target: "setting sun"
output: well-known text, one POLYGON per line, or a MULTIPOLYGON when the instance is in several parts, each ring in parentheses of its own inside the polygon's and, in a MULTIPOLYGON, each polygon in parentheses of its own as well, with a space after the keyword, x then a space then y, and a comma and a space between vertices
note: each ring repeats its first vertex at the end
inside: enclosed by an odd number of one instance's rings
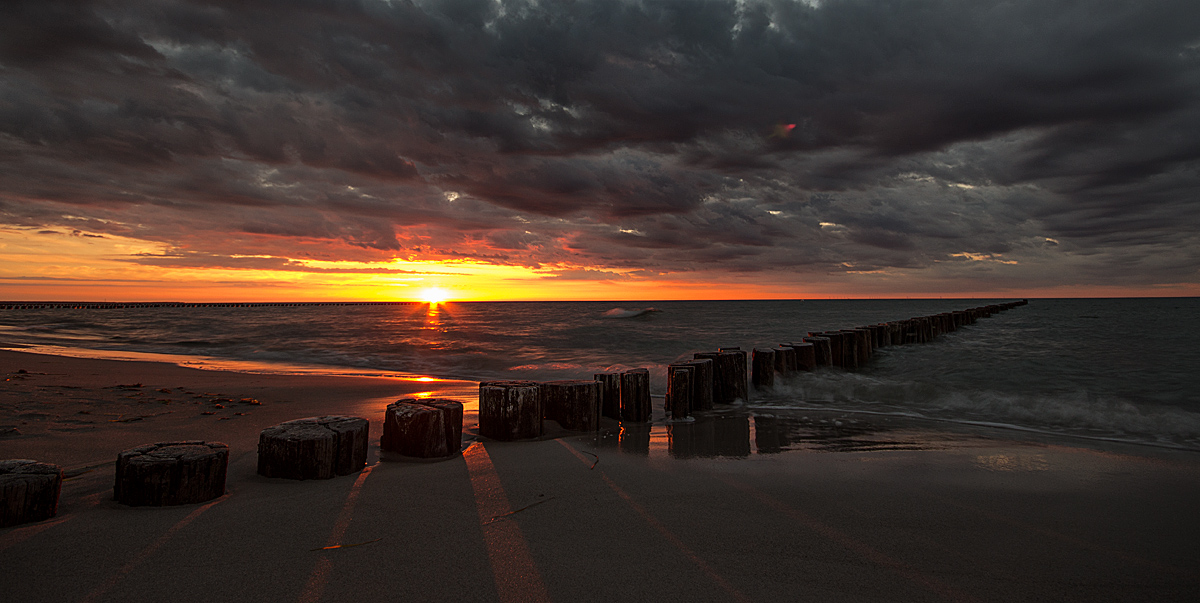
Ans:
POLYGON ((444 289, 433 287, 435 288, 428 288, 422 291, 421 300, 433 305, 434 305, 444 302, 448 297, 448 292, 444 289))

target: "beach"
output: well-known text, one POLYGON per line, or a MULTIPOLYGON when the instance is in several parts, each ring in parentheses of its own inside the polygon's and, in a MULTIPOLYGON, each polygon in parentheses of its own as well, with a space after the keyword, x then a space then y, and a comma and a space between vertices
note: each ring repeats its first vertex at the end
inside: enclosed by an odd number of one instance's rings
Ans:
POLYGON ((166 363, 84 359, 0 351, 0 458, 28 458, 62 465, 66 475, 56 518, 0 530, 0 588, 11 601, 362 601, 385 600, 534 601, 662 600, 667 601, 1191 601, 1200 587, 1200 453, 851 413, 785 410, 752 416, 734 407, 692 424, 666 424, 660 402, 651 426, 622 431, 614 421, 597 435, 554 429, 537 441, 495 442, 476 435, 476 382, 369 377, 259 374, 189 369, 166 363), (225 442, 230 448, 226 495, 205 504, 133 509, 112 501, 113 461, 122 450, 146 443, 193 439, 225 442), (372 422, 368 467, 358 474, 320 481, 273 480, 256 475, 256 444, 260 429, 286 420, 325 414, 358 415, 372 422), (454 398, 466 404, 463 454, 437 463, 379 456, 378 439, 385 404, 412 396, 454 398))

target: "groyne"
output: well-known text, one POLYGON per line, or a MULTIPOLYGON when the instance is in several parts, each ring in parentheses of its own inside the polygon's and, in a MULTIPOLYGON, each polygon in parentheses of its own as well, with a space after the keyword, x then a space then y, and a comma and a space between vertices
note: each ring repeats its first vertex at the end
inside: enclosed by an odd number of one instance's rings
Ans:
MULTIPOLYGON (((810 332, 799 340, 761 348, 722 347, 715 352, 694 352, 692 361, 670 364, 666 369, 667 390, 663 407, 671 421, 688 421, 692 413, 713 410, 713 403, 731 405, 747 402, 752 391, 770 390, 779 379, 824 367, 845 370, 859 370, 883 347, 930 342, 943 335, 993 315, 1029 303, 1023 299, 1015 301, 832 331, 810 332)), ((534 393, 549 384, 530 381, 497 381, 480 383, 480 414, 481 434, 497 438, 481 428, 486 423, 503 420, 532 425, 523 436, 506 433, 498 439, 523 439, 541 436, 541 421, 564 413, 588 417, 602 416, 620 421, 623 434, 628 427, 649 422, 651 418, 647 368, 634 368, 625 371, 598 373, 593 376, 597 386, 560 404, 563 408, 548 410, 543 403, 545 397, 534 393), (517 387, 530 390, 522 404, 484 401, 508 399, 498 393, 517 387)), ((589 421, 576 426, 562 425, 567 429, 595 431, 600 423, 589 421)))

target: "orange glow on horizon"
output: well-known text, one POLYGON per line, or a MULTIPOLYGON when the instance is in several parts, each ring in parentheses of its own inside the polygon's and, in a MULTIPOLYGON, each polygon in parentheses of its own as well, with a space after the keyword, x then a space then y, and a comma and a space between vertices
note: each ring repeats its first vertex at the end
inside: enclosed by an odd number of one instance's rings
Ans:
POLYGON ((638 301, 781 299, 1135 297, 1200 296, 1200 283, 1177 283, 1139 287, 1086 285, 1039 284, 1007 286, 966 278, 968 273, 891 269, 865 273, 725 273, 720 271, 662 272, 647 277, 637 271, 566 263, 534 267, 458 259, 393 259, 389 261, 338 261, 259 256, 234 256, 277 263, 280 268, 237 268, 228 264, 196 265, 146 262, 146 258, 174 258, 165 244, 112 235, 84 237, 58 233, 48 235, 20 229, 0 228, 0 301, 261 302, 378 301, 421 302, 436 306, 451 301, 638 301))

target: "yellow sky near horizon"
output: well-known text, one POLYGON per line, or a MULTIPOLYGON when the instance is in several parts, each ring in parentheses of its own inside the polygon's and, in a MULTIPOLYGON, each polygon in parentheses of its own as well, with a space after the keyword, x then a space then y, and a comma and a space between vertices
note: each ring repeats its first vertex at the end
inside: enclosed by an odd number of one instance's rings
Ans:
POLYGON ((1114 287, 1047 287, 1016 290, 914 290, 921 276, 906 272, 824 275, 823 279, 780 281, 778 275, 701 272, 650 275, 604 271, 578 264, 534 268, 461 260, 363 262, 298 260, 242 255, 244 260, 270 260, 287 266, 283 269, 271 269, 139 264, 139 260, 164 257, 168 245, 111 235, 102 236, 0 228, 0 300, 15 301, 53 300, 74 301, 321 301, 344 300, 385 301, 427 301, 433 297, 454 301, 503 301, 785 299, 928 297, 1004 298, 1027 297, 1107 297, 1200 295, 1198 286, 1145 289, 1114 287))
MULTIPOLYGON (((560 270, 582 270, 582 265, 541 268, 493 264, 466 260, 369 262, 293 260, 290 269, 250 269, 219 267, 160 266, 137 263, 138 258, 164 255, 167 245, 108 235, 101 237, 67 233, 43 234, 22 230, 2 229, 0 237, 0 300, 104 300, 115 301, 160 300, 201 301, 239 300, 246 301, 354 299, 377 301, 426 301, 433 295, 452 300, 569 300, 626 298, 631 296, 658 299, 689 299, 728 294, 728 286, 719 283, 662 281, 647 281, 612 272, 612 279, 577 279, 557 277, 560 270)), ((251 257, 242 259, 280 259, 251 257)))

